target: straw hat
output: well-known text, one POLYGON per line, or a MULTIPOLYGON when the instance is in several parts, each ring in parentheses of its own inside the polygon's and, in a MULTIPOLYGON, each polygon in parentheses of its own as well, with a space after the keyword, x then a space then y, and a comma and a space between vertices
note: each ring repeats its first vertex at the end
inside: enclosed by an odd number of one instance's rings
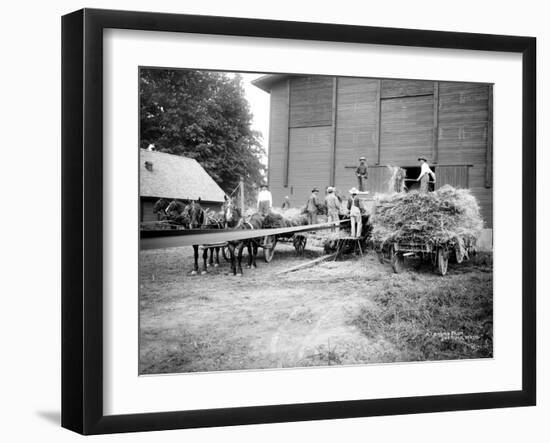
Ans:
POLYGON ((357 194, 359 192, 357 188, 353 187, 348 191, 351 194, 357 194))
POLYGON ((334 190, 334 187, 330 186, 327 188, 327 193, 331 193, 334 192, 335 188, 334 190))

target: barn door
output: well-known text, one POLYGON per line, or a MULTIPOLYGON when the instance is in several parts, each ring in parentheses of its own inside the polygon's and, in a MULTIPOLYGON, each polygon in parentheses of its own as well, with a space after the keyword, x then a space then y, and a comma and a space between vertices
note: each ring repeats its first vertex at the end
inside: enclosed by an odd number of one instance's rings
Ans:
POLYGON ((368 169, 367 191, 371 194, 382 193, 387 193, 389 189, 389 182, 391 175, 389 168, 385 166, 369 166, 368 169))
POLYGON ((438 166, 435 168, 436 178, 436 190, 443 186, 447 184, 452 186, 456 188, 468 188, 468 166, 461 165, 463 166, 438 166))

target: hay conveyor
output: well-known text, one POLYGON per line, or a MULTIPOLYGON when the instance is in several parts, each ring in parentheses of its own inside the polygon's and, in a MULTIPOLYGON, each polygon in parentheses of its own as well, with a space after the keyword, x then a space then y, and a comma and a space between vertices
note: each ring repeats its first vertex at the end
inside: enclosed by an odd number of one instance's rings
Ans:
POLYGON ((168 230, 141 230, 140 235, 140 250, 169 248, 198 245, 202 245, 206 248, 213 247, 224 247, 229 242, 254 239, 258 239, 258 246, 264 249, 264 259, 269 263, 273 257, 275 247, 279 238, 292 239, 295 248, 298 253, 302 253, 305 248, 307 239, 303 234, 309 232, 334 228, 343 221, 337 222, 279 228, 267 228, 250 230, 242 229, 216 229, 168 230))

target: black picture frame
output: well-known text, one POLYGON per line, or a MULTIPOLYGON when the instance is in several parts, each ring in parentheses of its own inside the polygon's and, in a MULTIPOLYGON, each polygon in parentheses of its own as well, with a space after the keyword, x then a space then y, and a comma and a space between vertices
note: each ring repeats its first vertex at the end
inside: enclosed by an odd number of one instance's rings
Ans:
POLYGON ((62 20, 62 426, 82 434, 94 434, 296 421, 524 406, 536 405, 536 38, 525 37, 386 28, 158 13, 83 9, 64 16, 62 20), (493 392, 299 404, 291 404, 107 416, 103 412, 103 317, 102 280, 103 252, 102 170, 103 104, 103 30, 108 28, 326 41, 433 48, 447 48, 522 53, 522 165, 523 169, 522 248, 522 390, 493 392))

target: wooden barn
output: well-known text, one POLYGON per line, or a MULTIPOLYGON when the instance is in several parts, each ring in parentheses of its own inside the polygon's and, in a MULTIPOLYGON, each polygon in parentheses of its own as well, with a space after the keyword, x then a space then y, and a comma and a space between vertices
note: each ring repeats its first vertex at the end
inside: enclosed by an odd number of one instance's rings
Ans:
POLYGON ((140 221, 147 221, 158 220, 153 211, 154 204, 161 198, 171 199, 196 200, 201 199, 201 205, 219 211, 223 202, 225 193, 197 161, 187 157, 140 149, 140 221))
POLYGON ((458 187, 470 188, 479 201, 486 226, 492 228, 492 84, 384 79, 271 74, 262 76, 252 83, 270 94, 270 124, 268 165, 270 189, 276 206, 288 195, 293 206, 303 206, 313 185, 322 190, 332 184, 343 194, 357 184, 355 170, 360 156, 366 156, 369 169, 367 189, 372 194, 386 191, 390 173, 387 164, 406 168, 408 178, 417 178, 420 170, 417 159, 419 155, 425 156, 437 177, 437 187, 448 184, 458 187))

